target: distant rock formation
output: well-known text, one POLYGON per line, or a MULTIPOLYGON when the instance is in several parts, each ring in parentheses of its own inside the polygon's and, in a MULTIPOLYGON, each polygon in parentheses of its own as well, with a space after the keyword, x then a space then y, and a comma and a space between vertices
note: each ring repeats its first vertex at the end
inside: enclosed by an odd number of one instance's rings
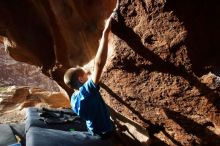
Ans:
POLYGON ((34 107, 59 108, 69 108, 70 104, 68 98, 63 94, 59 92, 53 92, 49 91, 39 88, 28 87, 20 86, 10 86, 6 87, 0 87, 0 123, 8 123, 23 122, 25 118, 25 109, 28 107, 34 107))
POLYGON ((0 69, 1 67, 0 76, 0 87, 9 86, 23 86, 36 87, 48 90, 49 91, 59 91, 59 88, 55 81, 52 80, 48 77, 44 75, 41 71, 39 67, 38 68, 35 66, 24 63, 23 63, 16 61, 8 55, 4 49, 5 48, 0 48, 0 69))

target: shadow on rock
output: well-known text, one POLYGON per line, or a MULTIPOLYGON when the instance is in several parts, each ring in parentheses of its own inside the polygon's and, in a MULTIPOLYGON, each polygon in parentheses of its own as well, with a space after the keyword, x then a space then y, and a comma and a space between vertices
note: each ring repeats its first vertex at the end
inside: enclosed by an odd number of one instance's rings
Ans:
POLYGON ((164 109, 165 112, 168 117, 174 121, 179 125, 189 134, 195 135, 197 137, 201 140, 201 145, 219 145, 220 141, 220 136, 217 135, 207 128, 207 126, 213 126, 211 127, 215 126, 211 123, 200 124, 185 116, 180 114, 180 113, 167 109, 164 109))

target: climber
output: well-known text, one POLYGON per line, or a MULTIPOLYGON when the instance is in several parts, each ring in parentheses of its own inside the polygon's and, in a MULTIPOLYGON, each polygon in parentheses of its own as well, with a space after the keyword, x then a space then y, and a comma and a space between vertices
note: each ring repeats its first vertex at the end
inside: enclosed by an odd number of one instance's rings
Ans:
POLYGON ((65 84, 76 91, 74 93, 71 97, 71 104, 73 111, 77 114, 82 118, 86 120, 87 127, 90 138, 99 136, 99 138, 104 139, 109 138, 113 130, 113 126, 110 117, 109 112, 104 101, 101 96, 99 92, 99 83, 103 68, 106 62, 107 57, 108 45, 108 35, 110 31, 112 18, 113 18, 114 12, 113 12, 106 22, 102 35, 96 56, 95 57, 94 71, 91 74, 82 67, 71 68, 66 71, 64 75, 64 80, 65 84))

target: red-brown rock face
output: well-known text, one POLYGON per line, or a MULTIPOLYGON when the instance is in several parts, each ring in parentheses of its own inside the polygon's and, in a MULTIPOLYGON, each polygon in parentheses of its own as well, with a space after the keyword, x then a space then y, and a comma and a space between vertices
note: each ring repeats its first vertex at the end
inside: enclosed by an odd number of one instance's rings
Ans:
MULTIPOLYGON (((192 1, 186 0, 147 0, 143 1, 139 0, 120 0, 120 5, 117 16, 113 22, 111 40, 112 55, 109 60, 105 73, 103 75, 102 93, 107 103, 114 109, 148 129, 155 145, 220 145, 220 140, 219 136, 220 132, 220 63, 218 60, 220 56, 219 46, 220 22, 220 6, 217 2, 213 2, 206 0, 196 0, 192 1)), ((48 75, 51 75, 59 84, 65 88, 62 81, 63 72, 70 66, 78 64, 82 65, 92 59, 95 54, 98 44, 98 40, 101 35, 103 25, 103 21, 110 13, 115 5, 114 1, 65 0, 57 1, 48 0, 48 1, 15 0, 13 1, 1 1, 0 4, 0 33, 16 43, 8 48, 12 57, 18 60, 30 63, 39 66, 43 66, 43 72, 48 75)))
POLYGON ((63 0, 59 1, 49 0, 46 1, 42 0, 38 1, 26 0, 22 1, 16 0, 0 1, 0 17, 1 21, 0 26, 0 34, 7 37, 14 42, 7 46, 11 56, 17 60, 42 67, 43 73, 54 78, 59 84, 68 90, 63 83, 63 74, 68 67, 79 64, 82 65, 89 61, 95 55, 98 45, 98 40, 101 34, 104 21, 110 14, 116 2, 114 1, 107 1, 99 0, 95 1, 85 0, 81 1, 69 0, 63 0))

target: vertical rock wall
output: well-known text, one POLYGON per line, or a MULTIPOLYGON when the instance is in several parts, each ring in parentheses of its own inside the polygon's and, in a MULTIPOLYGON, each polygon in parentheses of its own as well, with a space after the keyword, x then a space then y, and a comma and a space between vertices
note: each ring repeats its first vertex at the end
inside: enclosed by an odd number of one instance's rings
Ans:
POLYGON ((149 0, 145 1, 135 0, 126 0, 120 2, 120 10, 118 10, 118 15, 112 29, 113 35, 113 48, 115 48, 111 60, 103 77, 103 93, 111 107, 144 126, 149 130, 150 135, 156 139, 158 138, 162 141, 152 142, 156 145, 161 145, 165 143, 169 145, 219 145, 220 141, 220 113, 219 70, 220 65, 218 59, 220 55, 219 47, 218 43, 219 39, 218 35, 220 30, 219 11, 219 4, 208 1, 192 1, 186 0, 182 1, 168 0, 149 0))

